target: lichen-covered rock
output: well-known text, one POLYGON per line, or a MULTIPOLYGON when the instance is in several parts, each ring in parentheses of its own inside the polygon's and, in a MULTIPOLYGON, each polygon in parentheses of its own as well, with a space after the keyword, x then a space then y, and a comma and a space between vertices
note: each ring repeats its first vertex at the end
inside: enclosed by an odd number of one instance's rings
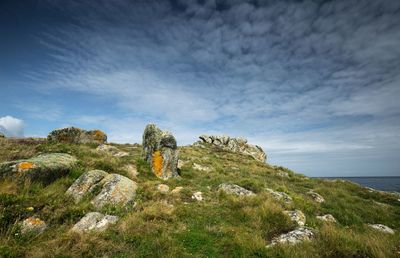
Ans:
POLYGON ((316 218, 323 221, 335 223, 337 222, 333 215, 329 214, 325 214, 327 215, 317 216, 316 217, 316 218))
POLYGON ((33 234, 39 234, 43 232, 47 227, 46 223, 42 220, 38 218, 34 217, 30 217, 26 219, 21 223, 21 233, 24 234, 32 233, 33 234))
POLYGON ((129 153, 120 150, 116 147, 111 145, 105 144, 100 144, 96 149, 97 151, 102 152, 115 157, 124 157, 129 155, 129 153))
POLYGON ((73 127, 64 128, 55 130, 49 133, 48 138, 47 136, 48 141, 53 142, 73 143, 78 144, 88 144, 86 143, 102 144, 107 141, 107 135, 100 130, 92 130, 88 131, 78 128, 73 127))
POLYGON ((104 215, 98 212, 89 212, 78 222, 74 225, 71 231, 79 233, 83 233, 85 232, 92 231, 101 232, 106 230, 110 225, 114 224, 119 220, 119 216, 104 215))
POLYGON ((75 201, 75 202, 79 202, 86 194, 93 192, 93 191, 100 182, 109 174, 101 170, 92 170, 83 174, 70 186, 66 192, 66 194, 72 197, 75 201))
POLYGON ((389 227, 382 224, 368 224, 368 226, 374 229, 384 233, 390 234, 394 234, 395 232, 394 230, 389 227))
POLYGON ((250 196, 255 195, 253 192, 235 184, 227 183, 223 183, 218 186, 218 189, 223 191, 229 194, 234 194, 240 196, 250 196))
POLYGON ((269 188, 266 188, 266 189, 274 198, 274 199, 278 200, 282 200, 286 203, 290 203, 292 202, 292 198, 287 194, 283 192, 281 192, 275 191, 269 188))
POLYGON ((211 144, 226 150, 247 155, 251 156, 257 160, 262 162, 266 162, 266 154, 260 146, 254 145, 249 144, 246 139, 242 138, 232 138, 228 136, 218 136, 202 135, 198 138, 200 138, 200 143, 206 143, 211 144))
POLYGON ((320 203, 326 202, 325 201, 325 200, 321 195, 317 193, 312 190, 311 190, 307 193, 315 202, 320 203))
POLYGON ((81 175, 71 186, 66 192, 66 194, 73 197, 76 202, 78 202, 90 193, 96 194, 95 192, 99 191, 97 195, 93 198, 91 202, 96 208, 100 208, 106 205, 127 205, 133 202, 136 195, 137 184, 135 182, 128 178, 118 174, 109 174, 100 170, 92 170, 81 175))
POLYGON ((143 147, 142 154, 145 160, 150 164, 152 172, 158 177, 163 179, 167 179, 179 176, 177 170, 178 159, 178 155, 177 144, 175 138, 171 133, 161 130, 153 124, 148 124, 145 129, 143 136, 143 147))
POLYGON ((100 208, 106 205, 126 205, 133 202, 136 195, 137 184, 135 182, 128 178, 118 174, 108 174, 99 184, 102 188, 100 192, 91 202, 96 208, 100 208))
POLYGON ((302 211, 298 210, 295 210, 291 211, 284 211, 284 215, 285 213, 291 220, 295 222, 300 226, 304 226, 306 222, 306 217, 302 211))
POLYGON ((191 198, 197 201, 202 201, 203 199, 203 197, 202 192, 199 191, 194 193, 193 194, 191 198))
POLYGON ((157 186, 157 190, 161 193, 165 194, 169 192, 169 186, 164 184, 160 184, 157 186))
POLYGON ((9 162, 5 162, 0 164, 0 178, 8 177, 12 179, 20 180, 24 180, 28 179, 32 181, 41 182, 47 184, 69 173, 70 170, 75 166, 77 162, 76 158, 68 154, 60 153, 52 153, 48 154, 42 154, 35 157, 29 159, 19 160, 9 162))
POLYGON ((271 244, 266 247, 271 247, 277 244, 287 244, 292 245, 305 241, 310 241, 314 236, 314 235, 313 231, 307 228, 301 227, 287 233, 274 238, 271 240, 271 244))

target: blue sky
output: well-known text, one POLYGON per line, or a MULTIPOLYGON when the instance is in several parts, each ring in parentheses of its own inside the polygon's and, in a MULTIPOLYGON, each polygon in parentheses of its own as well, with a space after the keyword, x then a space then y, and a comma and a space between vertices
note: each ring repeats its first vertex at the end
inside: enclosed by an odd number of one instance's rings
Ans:
POLYGON ((348 1, 134 1, 116 0, 82 1, 70 0, 6 1, 0 1, 0 130, 11 136, 45 136, 53 129, 72 125, 88 129, 98 128, 104 130, 112 142, 140 142, 143 129, 150 121, 173 132, 180 145, 191 144, 201 134, 223 134, 247 137, 251 143, 262 145, 268 156, 268 162, 284 166, 311 176, 400 176, 400 1, 348 1))

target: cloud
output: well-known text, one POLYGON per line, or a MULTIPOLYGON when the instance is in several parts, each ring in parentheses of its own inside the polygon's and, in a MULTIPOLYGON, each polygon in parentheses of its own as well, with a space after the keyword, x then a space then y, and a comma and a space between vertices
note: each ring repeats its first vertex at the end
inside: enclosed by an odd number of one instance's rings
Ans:
POLYGON ((24 134, 24 123, 22 120, 15 118, 11 116, 3 116, 5 117, 0 117, 0 132, 4 133, 6 136, 11 137, 22 137, 24 134))

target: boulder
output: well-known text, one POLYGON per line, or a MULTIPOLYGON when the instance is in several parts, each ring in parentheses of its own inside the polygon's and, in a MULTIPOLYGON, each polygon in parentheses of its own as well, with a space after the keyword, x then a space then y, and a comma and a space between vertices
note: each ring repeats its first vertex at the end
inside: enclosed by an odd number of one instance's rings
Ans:
POLYGON ((164 184, 160 184, 157 186, 157 190, 161 193, 165 194, 169 192, 169 186, 164 184))
POLYGON ((128 178, 118 174, 109 174, 100 170, 92 170, 81 175, 71 186, 66 192, 66 194, 74 198, 75 201, 78 202, 90 193, 98 194, 90 201, 96 208, 100 208, 106 205, 127 205, 133 202, 136 195, 137 184, 135 182, 128 178), (95 191, 99 191, 99 193, 95 193, 95 191))
POLYGON ((396 233, 395 232, 394 230, 389 227, 382 224, 368 224, 368 226, 383 233, 392 234, 396 233))
POLYGON ((53 153, 49 154, 42 154, 35 157, 29 159, 19 160, 9 162, 5 162, 0 164, 0 178, 8 177, 12 179, 22 180, 23 181, 27 179, 33 181, 40 182, 46 184, 50 183, 55 180, 69 173, 71 169, 75 166, 77 162, 76 158, 68 154, 60 153, 53 153))
POLYGON ((251 156, 257 160, 262 162, 266 162, 266 154, 260 146, 254 145, 249 144, 246 139, 242 138, 232 138, 228 136, 220 136, 200 135, 200 143, 208 143, 223 149, 226 150, 251 156))
POLYGON ((178 177, 177 165, 178 161, 178 153, 176 140, 174 136, 170 133, 165 131, 160 130, 157 126, 153 124, 148 124, 145 129, 143 135, 142 154, 144 159, 150 164, 152 172, 158 177, 163 179, 167 179, 171 178, 178 177))
POLYGON ((82 233, 86 232, 91 231, 101 232, 106 230, 110 225, 114 224, 119 220, 119 216, 104 215, 98 212, 89 212, 78 222, 75 224, 71 230, 73 232, 82 233))
POLYGON ((292 202, 292 198, 287 194, 283 192, 281 192, 275 191, 269 188, 266 188, 266 189, 274 198, 274 199, 278 200, 282 200, 286 203, 290 203, 292 202))
POLYGON ((21 233, 24 234, 39 234, 43 232, 47 227, 46 223, 40 219, 35 217, 30 217, 26 219, 21 223, 21 233))
POLYGON ((332 216, 334 215, 328 214, 320 216, 316 216, 316 218, 323 221, 328 222, 336 223, 337 222, 335 218, 332 216))
POLYGON ((277 244, 287 244, 292 245, 305 241, 310 241, 314 236, 314 235, 313 231, 307 228, 301 227, 287 233, 274 238, 271 240, 271 244, 266 247, 271 247, 277 244))
POLYGON ((312 190, 311 190, 307 193, 315 202, 320 203, 326 202, 325 201, 325 200, 321 195, 317 193, 312 190))
POLYGON ((202 201, 203 199, 203 197, 202 192, 199 191, 194 193, 193 194, 191 198, 197 201, 202 201))
POLYGON ((124 157, 129 155, 129 153, 120 150, 116 147, 111 145, 105 144, 101 144, 95 149, 98 151, 107 154, 111 156, 118 157, 124 157))
POLYGON ((229 194, 234 194, 240 196, 251 196, 255 195, 253 192, 235 184, 227 183, 223 183, 219 185, 218 189, 223 191, 229 194))
POLYGON ((66 143, 85 144, 90 143, 99 144, 104 144, 107 140, 107 135, 103 132, 99 130, 95 130, 87 131, 79 128, 71 127, 59 129, 50 132, 47 138, 49 142, 59 142, 66 143))
POLYGON ((302 211, 298 210, 295 210, 291 211, 284 211, 284 215, 285 213, 291 220, 295 222, 300 226, 304 226, 306 221, 306 217, 302 211))

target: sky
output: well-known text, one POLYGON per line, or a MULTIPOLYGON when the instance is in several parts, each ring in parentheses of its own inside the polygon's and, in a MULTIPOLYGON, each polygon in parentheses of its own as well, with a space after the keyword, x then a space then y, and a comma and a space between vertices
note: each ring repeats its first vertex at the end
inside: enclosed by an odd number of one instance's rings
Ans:
POLYGON ((143 130, 147 123, 154 123, 174 134, 180 146, 194 143, 202 133, 246 137, 250 143, 262 146, 267 154, 268 163, 284 166, 309 176, 400 176, 400 1, 387 0, 283 1, 206 1, 161 1, 94 0, 88 1, 64 0, 1 0, 0 5, 0 131, 9 136, 19 137, 24 136, 45 137, 51 130, 68 126, 75 126, 87 129, 101 129, 107 133, 109 141, 121 143, 140 143, 143 130))

